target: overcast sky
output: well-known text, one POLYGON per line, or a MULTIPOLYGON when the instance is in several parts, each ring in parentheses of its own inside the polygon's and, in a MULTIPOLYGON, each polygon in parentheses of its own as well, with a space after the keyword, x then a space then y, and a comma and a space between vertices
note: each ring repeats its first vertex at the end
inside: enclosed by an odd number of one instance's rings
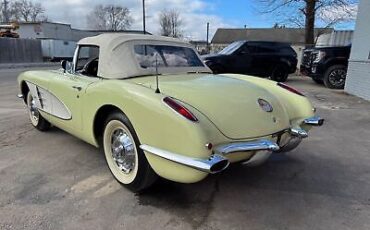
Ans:
MULTIPOLYGON (((211 37, 217 28, 234 27, 244 27, 244 25, 255 28, 266 27, 272 27, 274 20, 270 15, 261 15, 255 7, 256 0, 146 0, 147 22, 147 30, 152 33, 159 33, 159 24, 158 20, 159 12, 164 9, 176 9, 180 12, 182 20, 184 21, 184 34, 187 39, 206 39, 206 23, 210 22, 211 37)), ((33 0, 33 1, 42 3, 46 9, 46 13, 50 21, 67 23, 72 24, 72 27, 85 29, 89 27, 86 16, 96 4, 118 4, 128 7, 134 20, 131 29, 142 29, 142 0, 33 0)), ((347 29, 353 29, 354 23, 347 23, 337 27, 347 29)))

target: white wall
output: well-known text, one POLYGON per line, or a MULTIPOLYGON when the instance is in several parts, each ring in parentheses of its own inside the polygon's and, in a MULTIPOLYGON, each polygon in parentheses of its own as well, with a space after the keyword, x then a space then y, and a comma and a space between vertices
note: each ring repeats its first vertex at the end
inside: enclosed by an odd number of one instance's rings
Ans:
POLYGON ((356 23, 356 29, 355 29, 349 65, 348 74, 346 82, 345 89, 348 93, 370 100, 370 28, 369 24, 370 20, 370 0, 361 0, 358 8, 359 10, 356 23))
POLYGON ((83 38, 100 34, 97 32, 93 32, 80 30, 72 29, 70 25, 55 23, 51 23, 45 22, 43 23, 21 23, 18 31, 20 38, 35 39, 51 39, 67 41, 78 41, 83 38))
POLYGON ((21 24, 19 30, 17 30, 17 32, 20 36, 20 38, 29 39, 35 39, 44 37, 44 33, 43 32, 40 24, 21 24))

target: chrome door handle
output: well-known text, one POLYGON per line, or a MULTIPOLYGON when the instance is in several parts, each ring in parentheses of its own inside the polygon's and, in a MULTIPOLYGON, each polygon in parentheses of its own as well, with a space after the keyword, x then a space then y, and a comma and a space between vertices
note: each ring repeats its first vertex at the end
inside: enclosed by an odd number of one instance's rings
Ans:
POLYGON ((72 88, 77 90, 80 91, 82 90, 82 87, 78 86, 72 86, 72 88))

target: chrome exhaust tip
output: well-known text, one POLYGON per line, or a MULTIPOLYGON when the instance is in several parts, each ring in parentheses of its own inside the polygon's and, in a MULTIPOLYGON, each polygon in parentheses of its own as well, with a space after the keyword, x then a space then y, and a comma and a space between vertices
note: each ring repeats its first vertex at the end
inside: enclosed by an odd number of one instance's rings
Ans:
POLYGON ((313 116, 315 117, 308 118, 304 120, 304 123, 308 125, 317 126, 321 126, 323 125, 325 120, 322 118, 318 116, 313 116))
POLYGON ((209 164, 210 166, 208 170, 207 171, 212 174, 218 173, 226 169, 230 164, 229 160, 217 154, 213 154, 215 155, 211 155, 211 156, 209 159, 209 164))

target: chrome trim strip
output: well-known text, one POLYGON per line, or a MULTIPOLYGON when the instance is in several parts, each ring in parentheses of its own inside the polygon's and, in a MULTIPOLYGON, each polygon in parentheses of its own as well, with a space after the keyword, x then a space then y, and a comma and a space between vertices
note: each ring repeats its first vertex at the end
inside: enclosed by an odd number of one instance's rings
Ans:
POLYGON ((291 128, 289 131, 289 133, 293 136, 301 138, 306 138, 308 137, 308 133, 303 129, 299 128, 291 128))
POLYGON ((184 165, 201 171, 213 174, 222 171, 228 167, 230 163, 226 158, 218 154, 213 154, 207 159, 202 159, 185 156, 175 153, 164 150, 158 148, 143 144, 144 145, 140 145, 140 148, 145 151, 170 161, 184 165))
POLYGON ((315 126, 322 126, 324 123, 324 119, 318 116, 313 116, 315 117, 311 117, 304 120, 304 124, 315 126))
POLYGON ((71 120, 72 118, 72 114, 69 108, 55 95, 50 91, 35 84, 31 82, 27 81, 26 82, 30 91, 35 99, 37 99, 37 104, 36 105, 38 109, 46 113, 53 115, 53 116, 63 120, 71 120), (47 103, 42 103, 45 102, 47 103))
POLYGON ((215 149, 216 154, 226 155, 230 154, 234 152, 258 151, 265 150, 272 151, 276 151, 280 149, 278 145, 278 144, 268 140, 260 140, 256 141, 244 142, 239 142, 231 143, 219 146, 215 149))

